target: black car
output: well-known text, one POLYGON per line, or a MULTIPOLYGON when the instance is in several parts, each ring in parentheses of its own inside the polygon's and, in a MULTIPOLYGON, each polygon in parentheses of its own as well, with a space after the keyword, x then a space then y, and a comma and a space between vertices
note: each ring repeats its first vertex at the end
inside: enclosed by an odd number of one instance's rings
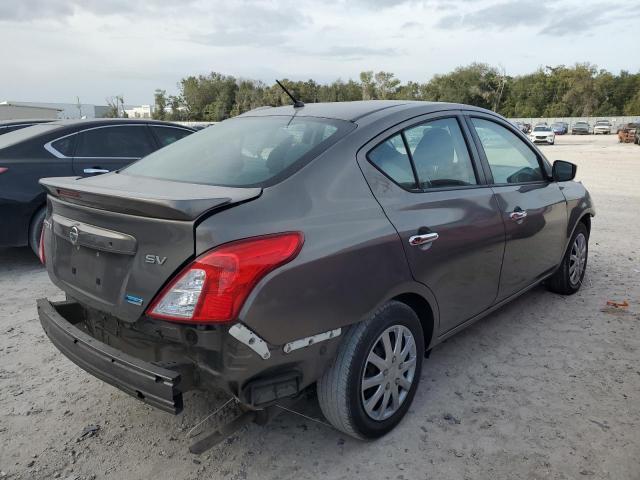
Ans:
POLYGON ((573 135, 586 135, 590 134, 590 125, 586 122, 582 121, 578 121, 572 126, 571 133, 573 135))
POLYGON ((0 135, 1 135, 42 123, 46 123, 54 121, 53 119, 21 119, 19 120, 10 120, 0 121, 0 135))
POLYGON ((176 124, 145 120, 100 119, 75 121, 63 120, 31 126, 0 136, 0 247, 29 245, 37 254, 42 223, 45 216, 46 193, 38 183, 40 178, 54 176, 89 176, 119 169, 160 148, 193 133, 193 129, 176 124))

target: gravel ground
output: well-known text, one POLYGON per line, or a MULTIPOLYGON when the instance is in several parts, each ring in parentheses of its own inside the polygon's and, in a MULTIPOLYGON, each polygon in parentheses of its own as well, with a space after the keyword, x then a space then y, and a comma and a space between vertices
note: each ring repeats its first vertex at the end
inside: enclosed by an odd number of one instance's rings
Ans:
MULTIPOLYGON (((407 418, 392 433, 375 442, 365 443, 354 440, 318 422, 285 412, 266 427, 250 425, 199 458, 188 453, 187 431, 223 400, 192 393, 185 397, 186 411, 177 417, 156 411, 88 375, 60 354, 47 340, 36 318, 35 298, 62 297, 28 249, 0 250, 0 471, 0 478, 43 479, 137 478, 172 479, 220 478, 241 479, 327 478, 424 479, 640 479, 640 222, 640 148, 632 144, 620 145, 614 136, 558 137, 556 146, 543 147, 550 159, 565 159, 579 164, 578 176, 593 193, 598 215, 593 222, 588 272, 583 289, 573 297, 562 297, 537 288, 434 349, 425 366, 418 392, 407 418), (628 301, 629 308, 606 308, 607 300, 628 301), (99 430, 82 438, 84 428, 98 424, 99 430)), ((308 399, 295 407, 313 418, 323 420, 316 403, 308 399)))

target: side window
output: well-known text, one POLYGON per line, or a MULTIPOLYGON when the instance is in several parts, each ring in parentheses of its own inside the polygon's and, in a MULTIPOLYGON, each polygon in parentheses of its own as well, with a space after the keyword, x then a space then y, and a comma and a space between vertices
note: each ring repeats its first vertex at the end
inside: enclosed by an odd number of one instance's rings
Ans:
POLYGON ((113 157, 140 158, 150 153, 155 149, 152 143, 146 127, 147 126, 119 126, 89 129, 80 133, 79 143, 76 151, 75 156, 80 157, 113 157))
POLYGON ((504 127, 494 122, 478 118, 472 118, 472 122, 481 142, 493 176, 494 182, 498 184, 543 181, 544 177, 537 156, 521 139, 504 127))
POLYGON ((476 185, 477 181, 469 153, 457 120, 453 117, 429 122, 406 130, 405 135, 417 173, 421 188, 431 188, 476 185))
POLYGON ((75 144, 77 139, 77 135, 71 135, 66 137, 62 138, 51 143, 51 145, 56 151, 65 156, 70 157, 74 155, 75 144))
POLYGON ((185 137, 193 132, 189 131, 189 130, 170 127, 155 126, 151 126, 151 128, 155 134, 158 139, 161 146, 166 146, 172 143, 185 137))
POLYGON ((404 188, 410 189, 416 187, 416 183, 410 161, 401 134, 397 134, 377 146, 368 153, 368 160, 386 175, 398 184, 404 188))

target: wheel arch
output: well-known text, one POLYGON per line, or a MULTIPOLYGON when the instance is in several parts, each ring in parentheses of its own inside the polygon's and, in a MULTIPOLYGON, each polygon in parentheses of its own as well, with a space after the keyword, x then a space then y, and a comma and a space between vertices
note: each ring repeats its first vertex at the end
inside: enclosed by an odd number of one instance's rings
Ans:
POLYGON ((586 213, 582 215, 583 216, 579 219, 578 223, 583 223, 587 229, 587 231, 590 235, 591 229, 591 213, 586 213))
POLYGON ((428 350, 431 346, 432 341, 434 337, 435 325, 435 319, 434 310, 428 300, 427 300, 422 296, 414 292, 409 292, 400 294, 391 299, 405 304, 411 308, 417 315, 421 323, 423 331, 425 349, 428 350))

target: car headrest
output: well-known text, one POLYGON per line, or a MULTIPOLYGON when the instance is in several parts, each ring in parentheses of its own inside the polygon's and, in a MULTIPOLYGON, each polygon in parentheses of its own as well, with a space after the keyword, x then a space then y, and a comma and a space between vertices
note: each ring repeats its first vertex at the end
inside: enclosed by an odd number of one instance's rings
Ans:
POLYGON ((430 166, 430 167, 449 165, 453 164, 454 160, 454 144, 450 134, 447 130, 440 128, 431 128, 426 130, 416 148, 413 157, 416 164, 416 168, 419 168, 419 164, 423 168, 430 166))

